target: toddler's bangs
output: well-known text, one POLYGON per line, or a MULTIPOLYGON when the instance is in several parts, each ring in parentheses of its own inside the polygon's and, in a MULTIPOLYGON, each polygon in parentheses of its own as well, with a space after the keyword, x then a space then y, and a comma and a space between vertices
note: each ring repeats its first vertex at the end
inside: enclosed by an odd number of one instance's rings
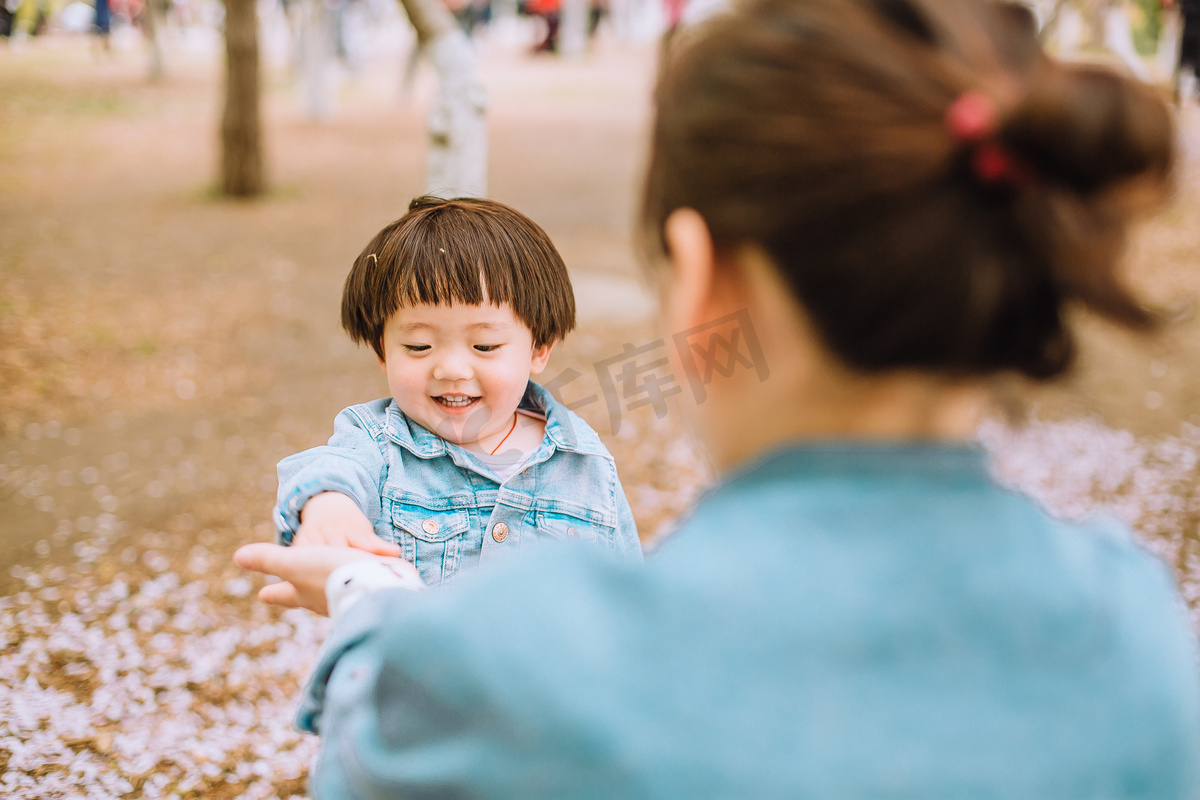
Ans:
POLYGON ((480 199, 439 200, 420 198, 406 216, 382 230, 362 252, 348 275, 343 295, 342 326, 356 342, 370 343, 382 359, 382 333, 388 319, 402 307, 425 304, 507 305, 530 330, 537 345, 551 344, 563 338, 575 325, 574 293, 563 260, 543 230, 525 216, 502 204, 480 199))
POLYGON ((392 289, 398 308, 419 304, 461 304, 476 305, 488 302, 498 305, 509 304, 515 306, 515 278, 520 269, 517 253, 521 248, 502 230, 489 230, 478 217, 462 215, 457 219, 447 219, 445 214, 429 219, 424 231, 411 229, 399 238, 395 284, 392 289))

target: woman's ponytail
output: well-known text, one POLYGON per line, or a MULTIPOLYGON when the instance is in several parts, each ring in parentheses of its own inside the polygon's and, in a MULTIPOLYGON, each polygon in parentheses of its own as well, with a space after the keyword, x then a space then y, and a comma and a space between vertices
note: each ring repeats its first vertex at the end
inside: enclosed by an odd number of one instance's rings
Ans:
POLYGON ((1020 154, 1046 183, 1090 197, 1128 180, 1144 179, 1164 184, 1172 166, 1174 133, 1171 115, 1165 104, 1150 87, 1127 80, 1106 69, 1093 66, 1062 64, 1047 58, 1023 85, 1023 97, 1007 116, 1000 133, 1011 148, 1020 154))

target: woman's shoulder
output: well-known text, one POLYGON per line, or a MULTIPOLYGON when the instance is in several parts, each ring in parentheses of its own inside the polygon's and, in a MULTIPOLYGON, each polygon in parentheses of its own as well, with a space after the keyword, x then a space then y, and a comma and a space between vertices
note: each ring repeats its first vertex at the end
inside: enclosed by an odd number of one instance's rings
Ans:
POLYGON ((758 596, 769 607, 796 609, 779 614, 779 625, 801 627, 837 617, 869 637, 875 632, 885 638, 928 625, 980 643, 1008 640, 1011 645, 1131 649, 1146 635, 1174 637, 1190 648, 1191 632, 1170 567, 1123 523, 1100 514, 1078 522, 1055 518, 1029 498, 996 485, 984 474, 898 475, 836 475, 826 470, 782 470, 719 487, 700 502, 678 532, 655 551, 662 570, 687 584, 689 574, 713 574, 717 569, 744 582, 740 597, 758 596), (816 617, 805 609, 821 609, 816 617))
POLYGON ((1050 519, 1047 523, 1049 545, 1046 558, 1054 564, 1057 581, 1062 590, 1082 598, 1080 611, 1096 621, 1097 644, 1117 655, 1156 671, 1172 666, 1161 658, 1169 653, 1177 656, 1175 664, 1186 664, 1186 680, 1193 682, 1197 655, 1192 616, 1178 588, 1175 573, 1151 540, 1143 539, 1117 518, 1105 513, 1098 513, 1078 521, 1050 519), (1155 651, 1161 657, 1146 663, 1144 654, 1155 651))

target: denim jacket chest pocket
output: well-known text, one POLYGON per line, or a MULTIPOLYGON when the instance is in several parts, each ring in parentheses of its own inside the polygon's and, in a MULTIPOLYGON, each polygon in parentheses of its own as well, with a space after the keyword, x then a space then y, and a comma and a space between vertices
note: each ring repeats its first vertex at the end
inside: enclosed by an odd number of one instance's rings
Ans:
POLYGON ((604 514, 573 503, 554 502, 534 511, 534 522, 538 536, 564 540, 610 543, 613 539, 616 520, 607 518, 604 514))
POLYGON ((415 503, 413 498, 396 498, 392 500, 391 517, 394 539, 402 547, 402 557, 414 564, 424 582, 431 586, 440 584, 456 574, 464 559, 478 554, 479 543, 474 543, 471 535, 470 514, 466 508, 437 508, 435 503, 415 503))

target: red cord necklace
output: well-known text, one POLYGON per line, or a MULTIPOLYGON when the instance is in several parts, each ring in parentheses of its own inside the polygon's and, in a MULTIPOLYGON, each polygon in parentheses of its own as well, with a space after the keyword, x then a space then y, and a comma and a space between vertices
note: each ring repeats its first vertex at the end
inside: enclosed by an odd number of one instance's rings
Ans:
POLYGON ((512 426, 509 431, 489 454, 490 455, 494 455, 514 431, 517 423, 517 416, 514 412, 512 426))

